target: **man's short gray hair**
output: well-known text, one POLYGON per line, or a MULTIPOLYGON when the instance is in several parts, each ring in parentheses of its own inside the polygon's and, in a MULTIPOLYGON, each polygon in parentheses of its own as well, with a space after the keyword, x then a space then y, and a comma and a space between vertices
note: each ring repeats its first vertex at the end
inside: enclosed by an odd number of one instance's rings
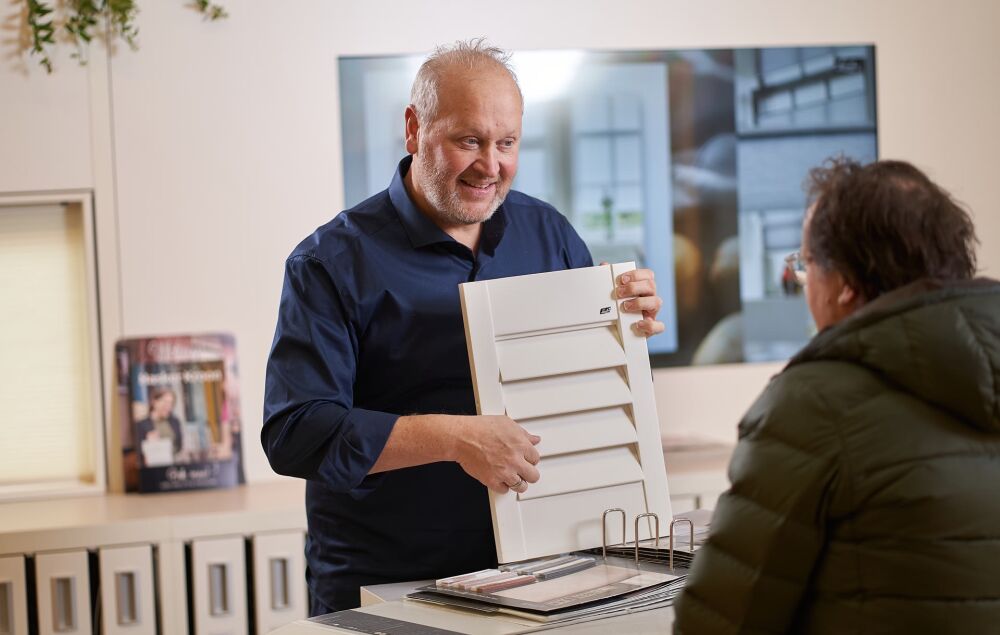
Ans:
POLYGON ((437 117, 438 97, 441 81, 446 71, 454 69, 472 71, 488 67, 505 70, 511 77, 523 101, 516 75, 510 63, 510 53, 489 44, 484 37, 463 41, 458 41, 450 46, 439 46, 421 65, 412 86, 410 100, 419 120, 427 124, 437 117))

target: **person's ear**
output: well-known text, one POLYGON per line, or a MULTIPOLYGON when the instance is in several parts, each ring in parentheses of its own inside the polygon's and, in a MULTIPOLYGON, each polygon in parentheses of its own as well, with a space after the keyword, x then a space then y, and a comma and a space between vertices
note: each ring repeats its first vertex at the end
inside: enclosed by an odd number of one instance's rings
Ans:
POLYGON ((404 117, 405 119, 405 147, 408 154, 415 155, 418 150, 418 135, 420 127, 415 108, 411 105, 406 108, 404 117))
POLYGON ((837 304, 845 308, 855 308, 863 304, 863 300, 861 296, 850 283, 845 280, 842 280, 842 285, 839 295, 838 293, 837 304))

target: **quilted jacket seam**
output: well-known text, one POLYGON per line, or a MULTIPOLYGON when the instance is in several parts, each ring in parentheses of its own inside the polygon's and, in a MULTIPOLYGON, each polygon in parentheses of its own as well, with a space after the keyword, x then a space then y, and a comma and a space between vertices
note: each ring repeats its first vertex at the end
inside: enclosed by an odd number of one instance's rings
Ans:
POLYGON ((992 406, 989 410, 993 418, 1000 419, 1000 400, 997 399, 997 395, 1000 394, 1000 384, 998 384, 998 370, 992 363, 992 358, 985 352, 982 339, 976 329, 972 320, 970 320, 967 314, 968 309, 963 306, 957 306, 957 313, 961 316, 964 325, 972 335, 978 345, 977 352, 984 360, 989 369, 992 380, 992 406))

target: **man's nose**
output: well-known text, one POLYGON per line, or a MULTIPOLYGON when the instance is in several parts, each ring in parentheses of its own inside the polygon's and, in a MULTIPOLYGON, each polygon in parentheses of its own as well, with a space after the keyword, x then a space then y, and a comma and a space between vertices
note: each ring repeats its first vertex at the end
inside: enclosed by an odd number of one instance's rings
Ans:
POLYGON ((483 146, 476 164, 477 169, 485 176, 494 178, 499 175, 500 165, 500 156, 499 151, 493 144, 487 144, 483 146))

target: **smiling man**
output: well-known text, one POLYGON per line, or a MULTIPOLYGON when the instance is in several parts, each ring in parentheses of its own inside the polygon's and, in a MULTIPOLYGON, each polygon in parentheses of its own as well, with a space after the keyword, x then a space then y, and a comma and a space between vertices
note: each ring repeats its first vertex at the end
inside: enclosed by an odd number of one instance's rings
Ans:
MULTIPOLYGON (((458 289, 460 283, 593 265, 588 249, 564 217, 548 204, 510 189, 516 172, 523 106, 520 91, 503 52, 475 41, 436 51, 419 70, 405 114, 406 157, 401 162, 387 190, 338 215, 299 244, 287 260, 277 326, 267 370, 262 444, 276 472, 307 479, 308 577, 314 615, 357 606, 361 585, 447 576, 496 565, 487 490, 522 492, 539 480, 537 438, 506 416, 476 416, 458 289)), ((639 296, 624 308, 645 314, 636 327, 649 336, 663 330, 652 272, 641 269, 624 275, 617 290, 622 297, 639 296)))
POLYGON ((414 103, 405 110, 406 149, 415 158, 403 181, 415 204, 443 230, 474 251, 483 225, 502 203, 510 190, 517 167, 523 105, 521 94, 512 74, 503 66, 480 63, 479 67, 440 68, 441 64, 432 62, 425 74, 437 73, 437 92, 431 90, 426 77, 418 77, 413 96, 414 103))

